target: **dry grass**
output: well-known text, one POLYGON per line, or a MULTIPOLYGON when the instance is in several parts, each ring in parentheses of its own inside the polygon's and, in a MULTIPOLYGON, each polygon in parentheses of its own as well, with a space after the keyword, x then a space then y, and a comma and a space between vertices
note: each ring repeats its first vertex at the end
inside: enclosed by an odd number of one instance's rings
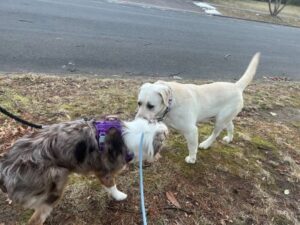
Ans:
MULTIPOLYGON (((198 162, 194 165, 188 165, 183 161, 187 153, 186 144, 182 136, 174 132, 169 137, 161 160, 153 165, 144 169, 145 194, 149 225, 193 224, 214 225, 232 224, 237 225, 260 224, 266 225, 299 224, 300 174, 300 82, 268 81, 257 82, 249 86, 245 92, 245 108, 235 120, 236 134, 232 144, 223 144, 220 137, 209 150, 198 151, 198 162), (166 196, 166 192, 172 192, 183 209, 178 210, 171 204, 166 196), (285 195, 283 190, 289 190, 289 194, 285 195)), ((117 114, 124 119, 133 118, 136 107, 137 88, 146 80, 141 78, 133 79, 115 79, 80 77, 79 78, 31 75, 18 76, 8 75, 0 77, 0 105, 34 122, 51 123, 73 119, 84 116, 93 117, 102 114, 117 114)), ((64 196, 47 221, 46 225, 70 224, 83 225, 99 225, 140 224, 138 181, 138 172, 136 166, 132 167, 118 178, 119 188, 130 195, 126 201, 118 203, 108 198, 94 177, 83 177, 75 175, 71 177, 64 196)), ((26 128, 5 117, 0 114, 0 153, 6 151, 16 138, 28 132, 26 128)), ((0 193, 0 221, 6 225, 25 224, 32 211, 22 209, 16 205, 8 205, 5 201, 5 196, 0 193)), ((212 130, 212 122, 200 123, 200 140, 204 139, 212 130)), ((206 81, 193 80, 184 82, 190 82, 201 84, 206 81)))
POLYGON ((238 0, 225 0, 227 1, 219 0, 207 0, 207 2, 211 3, 216 6, 222 15, 250 20, 255 20, 273 23, 279 24, 296 26, 300 27, 300 6, 295 6, 289 5, 285 7, 278 17, 273 17, 269 15, 268 3, 262 2, 247 0, 249 1, 243 0, 244 1, 238 0))

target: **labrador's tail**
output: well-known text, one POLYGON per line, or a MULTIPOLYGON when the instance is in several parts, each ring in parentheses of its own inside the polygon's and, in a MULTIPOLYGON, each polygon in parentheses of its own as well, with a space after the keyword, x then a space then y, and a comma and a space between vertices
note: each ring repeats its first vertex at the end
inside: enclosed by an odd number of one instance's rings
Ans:
POLYGON ((249 84, 252 80, 256 73, 257 67, 259 63, 260 58, 260 54, 258 51, 253 57, 249 65, 244 74, 236 83, 237 86, 243 91, 249 84))

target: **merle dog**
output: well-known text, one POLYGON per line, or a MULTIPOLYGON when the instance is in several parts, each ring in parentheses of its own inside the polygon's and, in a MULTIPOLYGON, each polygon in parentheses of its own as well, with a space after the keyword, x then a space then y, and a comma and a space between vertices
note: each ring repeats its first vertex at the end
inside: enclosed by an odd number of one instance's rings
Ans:
POLYGON ((81 120, 62 123, 51 125, 19 139, 15 143, 4 157, 0 159, 0 188, 6 193, 13 203, 18 203, 27 208, 35 209, 34 213, 29 221, 29 225, 42 225, 62 195, 63 191, 68 179, 69 174, 73 173, 86 174, 93 173, 98 177, 101 183, 107 191, 115 200, 124 200, 128 196, 117 189, 115 182, 115 177, 128 162, 128 152, 135 152, 139 143, 141 131, 145 134, 143 150, 148 158, 153 157, 160 149, 168 131, 166 126, 162 123, 150 123, 146 120, 142 119, 137 119, 130 122, 122 122, 122 132, 114 127, 107 130, 103 145, 103 149, 99 153, 99 146, 95 124, 95 121, 87 121, 81 120))

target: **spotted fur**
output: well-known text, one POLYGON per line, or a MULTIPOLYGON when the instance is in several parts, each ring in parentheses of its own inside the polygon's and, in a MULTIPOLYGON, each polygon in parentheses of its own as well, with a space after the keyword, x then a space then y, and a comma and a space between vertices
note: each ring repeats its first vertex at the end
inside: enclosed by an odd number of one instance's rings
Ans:
POLYGON ((115 177, 122 169, 126 163, 126 156, 128 149, 134 153, 136 145, 139 141, 140 133, 145 132, 147 127, 151 126, 152 132, 145 133, 146 140, 152 140, 149 145, 144 146, 146 152, 156 152, 161 148, 162 144, 161 135, 166 133, 166 129, 165 125, 149 125, 147 121, 136 120, 138 121, 126 122, 123 135, 117 130, 113 128, 109 130, 105 139, 104 148, 100 153, 96 137, 96 131, 93 125, 93 121, 86 121, 80 120, 51 125, 40 130, 34 133, 23 137, 16 141, 10 150, 4 157, 0 159, 0 189, 7 194, 12 201, 25 207, 35 209, 35 212, 28 223, 31 225, 42 225, 61 196, 69 175, 73 173, 86 174, 91 173, 95 174, 106 189, 115 199, 120 200, 124 199, 127 195, 117 190, 115 183, 115 177))

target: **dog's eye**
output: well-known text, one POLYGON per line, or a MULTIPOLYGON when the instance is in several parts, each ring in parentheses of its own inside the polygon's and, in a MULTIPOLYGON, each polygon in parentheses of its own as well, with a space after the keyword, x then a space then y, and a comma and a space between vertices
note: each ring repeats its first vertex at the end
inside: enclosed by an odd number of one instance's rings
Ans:
POLYGON ((142 102, 138 102, 138 106, 141 106, 142 104, 142 102))
POLYGON ((147 108, 151 110, 151 109, 155 108, 153 107, 155 106, 148 103, 147 106, 147 108))

